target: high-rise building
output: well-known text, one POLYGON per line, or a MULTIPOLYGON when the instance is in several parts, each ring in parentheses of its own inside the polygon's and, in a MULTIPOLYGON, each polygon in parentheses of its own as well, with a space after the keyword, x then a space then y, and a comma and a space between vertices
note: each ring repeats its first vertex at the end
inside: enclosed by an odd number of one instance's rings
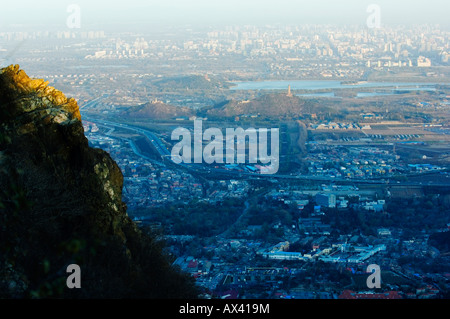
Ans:
POLYGON ((333 194, 317 194, 315 197, 316 204, 325 207, 332 208, 336 207, 336 196, 333 194))

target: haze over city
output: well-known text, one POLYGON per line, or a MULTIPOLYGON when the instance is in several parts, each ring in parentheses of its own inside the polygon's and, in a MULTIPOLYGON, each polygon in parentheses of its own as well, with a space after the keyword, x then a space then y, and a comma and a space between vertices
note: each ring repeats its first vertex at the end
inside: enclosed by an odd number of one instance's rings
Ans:
POLYGON ((187 24, 204 27, 218 25, 255 24, 365 24, 368 13, 366 11, 369 5, 374 4, 380 6, 382 24, 403 24, 407 25, 428 23, 448 26, 448 14, 450 7, 449 1, 443 0, 398 0, 394 1, 384 0, 375 1, 365 0, 343 0, 339 1, 327 0, 310 1, 302 0, 283 0, 279 1, 265 0, 250 0, 240 1, 236 0, 222 1, 201 0, 187 1, 177 0, 165 1, 161 0, 143 1, 136 0, 128 1, 53 1, 47 0, 38 2, 27 0, 18 2, 10 1, 3 3, 0 14, 0 27, 11 29, 32 26, 59 28, 64 28, 67 16, 66 8, 72 4, 79 6, 82 14, 82 28, 96 27, 117 29, 145 24, 154 25, 172 25, 187 24))

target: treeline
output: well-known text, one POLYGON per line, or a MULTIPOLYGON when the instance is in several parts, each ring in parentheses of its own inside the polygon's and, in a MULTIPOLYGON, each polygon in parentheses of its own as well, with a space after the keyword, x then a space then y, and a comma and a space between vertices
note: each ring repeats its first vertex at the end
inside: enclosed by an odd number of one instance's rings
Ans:
POLYGON ((193 201, 188 204, 179 204, 169 205, 162 207, 154 208, 150 208, 133 212, 134 215, 143 217, 146 222, 160 222, 165 234, 178 235, 193 235, 201 237, 208 237, 217 235, 228 229, 236 220, 245 208, 244 202, 233 199, 229 199, 219 203, 214 204, 196 201, 193 201))

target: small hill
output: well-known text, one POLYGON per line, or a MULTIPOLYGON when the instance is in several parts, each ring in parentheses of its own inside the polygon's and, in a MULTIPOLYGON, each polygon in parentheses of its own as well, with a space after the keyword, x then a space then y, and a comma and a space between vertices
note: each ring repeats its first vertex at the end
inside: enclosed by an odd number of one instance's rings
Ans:
POLYGON ((175 106, 158 101, 153 101, 141 105, 135 106, 130 108, 121 114, 129 118, 138 119, 146 118, 158 120, 172 119, 178 117, 188 117, 194 114, 193 113, 192 110, 188 108, 175 106))
POLYGON ((222 89, 227 89, 232 85, 221 81, 213 77, 206 75, 205 76, 199 75, 184 75, 182 76, 166 78, 152 82, 151 84, 155 87, 162 91, 168 91, 191 90, 209 90, 207 91, 222 89))
POLYGON ((206 113, 211 116, 223 116, 227 117, 247 115, 257 115, 274 118, 292 118, 307 113, 315 113, 321 109, 317 103, 308 100, 304 100, 296 96, 288 96, 285 94, 268 94, 261 97, 248 101, 237 101, 233 100, 219 106, 213 107, 207 110, 206 113))

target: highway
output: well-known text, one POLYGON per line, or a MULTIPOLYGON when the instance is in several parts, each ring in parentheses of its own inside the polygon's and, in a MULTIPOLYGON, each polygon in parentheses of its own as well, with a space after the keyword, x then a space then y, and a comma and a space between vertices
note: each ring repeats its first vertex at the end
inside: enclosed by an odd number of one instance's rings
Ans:
MULTIPOLYGON (((234 170, 229 170, 222 168, 218 168, 206 165, 190 164, 180 163, 182 164, 175 164, 196 172, 206 174, 215 174, 227 175, 233 178, 246 177, 250 177, 264 179, 282 179, 302 181, 313 181, 330 183, 355 184, 362 184, 391 186, 400 187, 398 186, 421 187, 425 186, 442 187, 450 187, 450 176, 447 183, 420 182, 396 181, 389 181, 389 179, 358 179, 332 178, 324 176, 296 175, 274 174, 260 174, 234 170)), ((100 119, 93 119, 83 114, 85 120, 101 125, 129 130, 146 137, 152 144, 162 158, 171 158, 171 153, 157 135, 148 130, 126 124, 113 122, 100 119)), ((134 152, 138 155, 146 159, 150 160, 149 158, 137 150, 133 143, 131 143, 134 152)), ((159 162, 158 164, 164 165, 159 162)))
POLYGON ((161 156, 164 157, 170 156, 172 154, 167 149, 160 139, 151 131, 136 127, 121 123, 117 123, 104 120, 93 119, 88 117, 84 115, 85 120, 91 122, 95 123, 98 125, 102 125, 116 128, 120 128, 132 131, 141 135, 145 136, 152 144, 161 156))

